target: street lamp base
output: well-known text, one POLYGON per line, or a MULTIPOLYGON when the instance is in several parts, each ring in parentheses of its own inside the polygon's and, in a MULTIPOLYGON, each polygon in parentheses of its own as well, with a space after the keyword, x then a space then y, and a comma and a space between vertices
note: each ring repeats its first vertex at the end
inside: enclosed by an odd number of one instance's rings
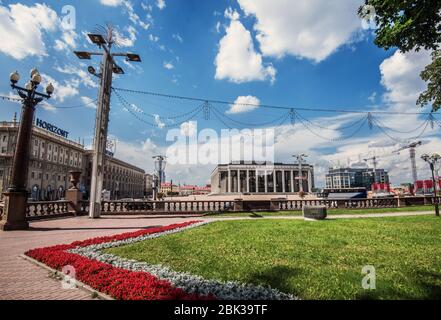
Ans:
POLYGON ((0 230, 6 231, 19 230, 26 230, 29 228, 29 224, 26 218, 27 200, 28 192, 4 192, 5 199, 4 212, 2 221, 0 221, 0 230))
POLYGON ((11 231, 24 230, 28 230, 29 228, 29 223, 26 221, 16 222, 0 221, 0 230, 3 231, 11 231))

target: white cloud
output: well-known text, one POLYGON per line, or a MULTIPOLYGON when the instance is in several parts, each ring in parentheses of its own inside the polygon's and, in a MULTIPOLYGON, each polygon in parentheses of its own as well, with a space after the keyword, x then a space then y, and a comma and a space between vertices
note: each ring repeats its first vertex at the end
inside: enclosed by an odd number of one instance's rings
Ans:
POLYGON ((255 16, 256 20, 254 27, 258 33, 257 38, 260 44, 260 48, 264 56, 281 57, 288 55, 310 59, 316 62, 324 60, 341 46, 352 41, 355 33, 361 29, 361 21, 357 14, 357 8, 365 2, 361 0, 341 0, 337 1, 321 0, 296 1, 288 0, 275 0, 271 1, 261 0, 238 0, 239 4, 246 14, 255 16))
POLYGON ((161 10, 165 8, 166 6, 165 0, 157 0, 156 2, 156 6, 161 10))
POLYGON ((18 60, 31 56, 43 57, 47 55, 46 48, 43 38, 44 31, 51 32, 55 31, 59 22, 56 12, 44 4, 35 4, 33 7, 20 4, 9 5, 9 9, 0 5, 0 40, 1 38, 0 52, 8 55, 18 60))
POLYGON ((258 105, 260 105, 260 100, 256 97, 248 95, 249 96, 239 96, 235 101, 235 103, 230 106, 230 110, 227 111, 227 113, 233 114, 249 112, 254 110, 258 108, 258 105))
POLYGON ((148 36, 149 40, 153 42, 157 42, 159 41, 159 37, 152 34, 149 34, 148 36))
POLYGON ((96 109, 97 107, 95 100, 91 99, 91 98, 86 96, 82 96, 81 99, 82 103, 87 107, 89 108, 96 109))
POLYGON ((230 9, 225 12, 226 17, 231 19, 230 25, 226 28, 226 35, 220 40, 218 53, 215 60, 216 70, 215 78, 219 80, 226 79, 236 83, 240 83, 259 80, 261 81, 269 79, 272 83, 275 79, 276 71, 272 65, 263 66, 262 55, 255 50, 251 34, 243 25, 239 20, 239 13, 230 9))
POLYGON ((221 31, 221 24, 219 20, 216 24, 215 28, 217 33, 220 33, 221 31))
POLYGON ((164 62, 163 64, 164 68, 168 69, 169 70, 174 69, 174 65, 170 62, 164 62))
POLYGON ((155 114, 154 117, 155 124, 157 125, 159 129, 163 129, 165 127, 165 123, 163 122, 162 121, 159 115, 155 114))
POLYGON ((180 37, 180 34, 174 34, 172 35, 173 39, 174 39, 181 43, 183 43, 183 39, 181 35, 180 37))
MULTIPOLYGON (((130 21, 136 25, 137 25, 146 30, 149 29, 151 21, 149 21, 149 23, 144 22, 135 11, 132 4, 129 0, 100 0, 101 4, 105 5, 106 6, 117 7, 123 5, 125 8, 129 16, 130 21)), ((145 9, 144 5, 142 9, 145 9)))
POLYGON ((125 1, 123 0, 100 0, 100 1, 103 5, 116 7, 120 5, 125 1))
POLYGON ((74 49, 76 48, 76 41, 78 37, 77 33, 75 31, 71 30, 65 30, 62 35, 61 39, 59 39, 55 40, 55 44, 54 48, 58 51, 66 51, 70 52, 74 49))
POLYGON ((65 74, 73 75, 78 77, 80 80, 81 84, 87 87, 94 88, 98 88, 98 80, 94 78, 86 71, 81 68, 71 65, 65 65, 64 67, 56 66, 54 69, 59 72, 65 74))
POLYGON ((78 89, 80 82, 78 79, 69 79, 65 80, 61 83, 56 80, 50 76, 46 74, 42 74, 42 82, 41 87, 44 88, 46 87, 48 83, 52 83, 55 89, 54 93, 52 96, 53 99, 61 103, 65 101, 65 99, 73 97, 79 94, 79 90, 78 89))
POLYGON ((137 33, 136 29, 132 26, 128 26, 126 29, 127 33, 128 31, 128 36, 126 37, 116 30, 115 32, 115 36, 117 43, 120 47, 133 47, 137 39, 137 33))
POLYGON ((426 85, 420 77, 421 72, 431 61, 430 51, 422 50, 419 52, 413 52, 403 53, 397 50, 390 58, 384 60, 380 67, 381 74, 382 78, 381 82, 387 92, 384 98, 389 104, 393 104, 402 109, 416 109, 416 101, 420 93, 424 90, 426 85))

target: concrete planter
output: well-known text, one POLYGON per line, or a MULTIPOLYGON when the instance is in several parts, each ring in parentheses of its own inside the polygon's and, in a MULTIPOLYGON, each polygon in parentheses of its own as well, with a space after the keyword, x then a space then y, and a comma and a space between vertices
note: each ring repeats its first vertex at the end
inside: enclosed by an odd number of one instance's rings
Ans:
POLYGON ((325 220, 327 216, 327 208, 324 206, 304 206, 303 209, 303 215, 306 221, 307 220, 325 220))

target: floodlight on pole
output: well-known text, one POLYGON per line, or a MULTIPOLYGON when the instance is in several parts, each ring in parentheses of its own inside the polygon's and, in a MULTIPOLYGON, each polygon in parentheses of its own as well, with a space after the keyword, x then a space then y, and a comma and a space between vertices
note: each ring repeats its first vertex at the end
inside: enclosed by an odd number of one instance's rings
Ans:
POLYGON ((90 60, 91 58, 91 53, 83 51, 74 51, 74 53, 79 59, 84 60, 90 60))
POLYGON ((138 54, 128 53, 127 56, 127 61, 136 62, 141 62, 141 58, 138 54))
POLYGON ((101 46, 107 44, 107 42, 101 34, 88 34, 88 36, 91 42, 99 46, 101 46))
POLYGON ((435 153, 431 156, 427 154, 423 154, 421 157, 422 160, 429 164, 432 176, 432 180, 435 199, 434 198, 435 212, 436 216, 440 216, 439 209, 439 199, 437 191, 437 182, 436 180, 434 170, 435 172, 435 165, 441 160, 441 156, 439 154, 435 153))
POLYGON ((74 52, 79 59, 91 59, 91 55, 102 55, 101 71, 98 75, 93 67, 88 67, 88 72, 99 78, 101 82, 99 91, 98 104, 96 113, 94 141, 93 148, 92 175, 91 180, 90 199, 89 214, 90 218, 99 218, 101 214, 101 194, 103 186, 103 177, 106 158, 106 150, 108 126, 110 111, 111 87, 112 85, 113 73, 120 74, 124 74, 124 70, 115 63, 114 57, 119 56, 127 57, 128 53, 120 54, 114 54, 110 51, 114 43, 113 28, 109 25, 106 30, 106 36, 99 34, 87 34, 90 41, 99 47, 103 51, 98 53, 94 52, 90 52, 78 51, 74 52))

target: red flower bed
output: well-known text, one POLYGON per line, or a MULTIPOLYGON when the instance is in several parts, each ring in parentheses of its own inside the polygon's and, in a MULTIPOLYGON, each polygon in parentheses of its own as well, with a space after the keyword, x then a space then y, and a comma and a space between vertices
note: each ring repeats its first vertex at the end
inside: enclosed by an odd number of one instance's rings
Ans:
POLYGON ((86 258, 66 251, 70 249, 108 242, 114 241, 118 241, 171 230, 188 226, 197 222, 197 221, 190 222, 162 227, 157 227, 139 231, 112 236, 95 238, 83 241, 76 241, 69 245, 61 245, 50 247, 31 250, 24 254, 47 265, 52 268, 61 271, 63 267, 69 265, 75 268, 75 278, 98 291, 109 295, 116 299, 125 300, 166 300, 213 299, 214 297, 205 297, 192 294, 187 294, 184 290, 174 287, 170 282, 159 279, 145 272, 136 272, 114 267, 108 264, 86 258))

